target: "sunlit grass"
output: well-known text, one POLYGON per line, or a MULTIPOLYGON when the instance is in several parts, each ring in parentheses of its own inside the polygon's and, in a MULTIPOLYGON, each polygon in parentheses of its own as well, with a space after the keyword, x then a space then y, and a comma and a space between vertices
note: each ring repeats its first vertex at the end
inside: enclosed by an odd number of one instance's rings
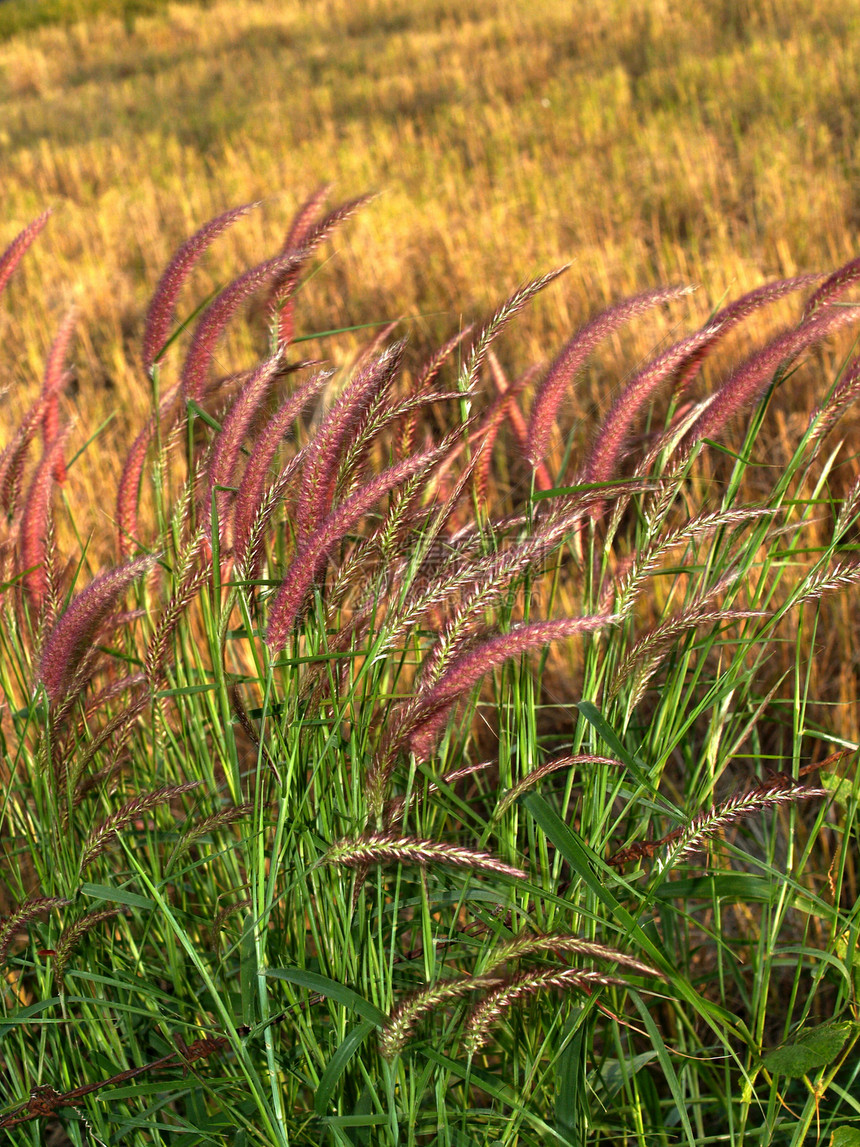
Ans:
MULTIPOLYGON (((689 408, 678 388, 738 311, 729 305, 705 328, 633 376, 596 435, 571 459, 558 379, 574 384, 576 355, 632 318, 678 299, 678 289, 654 291, 598 315, 537 378, 532 404, 516 395, 520 417, 494 421, 488 372, 500 390, 504 371, 484 351, 552 282, 540 278, 507 299, 484 330, 450 346, 432 382, 402 372, 403 345, 375 346, 336 381, 297 359, 288 276, 318 247, 318 201, 296 220, 292 255, 265 270, 277 307, 244 337, 278 352, 257 371, 241 373, 209 336, 234 309, 246 277, 239 276, 174 339, 173 304, 190 264, 236 213, 194 236, 156 291, 140 356, 158 409, 145 454, 130 454, 118 488, 104 467, 98 495, 67 485, 49 507, 67 442, 54 408, 66 355, 51 355, 43 390, 0 456, 0 742, 4 788, 0 807, 1 1129, 9 1143, 40 1145, 54 1122, 70 1142, 249 1144, 499 1145, 802 1142, 850 1133, 855 1120, 857 877, 851 844, 858 812, 857 749, 828 693, 835 677, 822 644, 838 608, 855 604, 860 570, 849 554, 860 507, 860 483, 842 491, 833 480, 842 452, 833 427, 860 390, 859 361, 815 398, 782 463, 763 461, 766 426, 780 406, 788 336, 800 343, 857 321, 860 306, 844 305, 860 274, 852 262, 807 295, 792 331, 712 388, 709 401, 689 408), (128 561, 99 563, 80 526, 97 509, 119 521, 113 544, 128 561), (650 399, 655 379, 676 392, 664 419, 650 399), (482 477, 482 447, 502 432, 482 477)), ((19 242, 42 241, 41 219, 19 242)))
MULTIPOLYGON (((399 746, 388 775, 386 738, 477 575, 472 566, 530 538, 549 502, 508 424, 493 455, 487 490, 471 487, 430 555, 417 556, 430 530, 351 567, 397 497, 352 525, 282 651, 265 640, 295 541, 295 503, 270 517, 261 576, 219 567, 194 532, 218 504, 183 503, 183 484, 230 412, 233 392, 194 408, 169 454, 153 443, 130 547, 157 555, 159 580, 138 580, 119 629, 99 637, 98 678, 59 720, 42 657, 55 609, 118 559, 116 490, 128 446, 154 405, 139 339, 152 286, 176 246, 204 220, 240 202, 262 201, 209 250, 178 300, 181 320, 244 269, 278 250, 298 202, 331 179, 339 199, 374 190, 380 195, 332 239, 297 294, 297 356, 330 360, 341 368, 321 409, 297 422, 285 452, 311 442, 366 342, 389 319, 408 337, 400 396, 431 351, 527 279, 572 262, 494 344, 507 378, 551 357, 584 321, 625 295, 671 281, 702 286, 616 332, 570 388, 553 424, 546 464, 557 486, 571 484, 621 386, 656 352, 701 325, 716 307, 773 277, 830 269, 857 254, 858 15, 846 4, 727 0, 699 9, 675 3, 378 2, 103 4, 95 18, 83 2, 42 9, 38 26, 0 40, 1 248, 48 205, 54 213, 4 294, 0 320, 1 448, 38 392, 47 349, 71 303, 79 309, 60 421, 71 421, 68 483, 55 495, 56 551, 44 614, 24 605, 19 551, 0 582, 1 914, 39 895, 70 900, 13 924, 0 994, 0 1119, 47 1085, 61 1092, 115 1078, 58 1115, 74 1147, 92 1142, 436 1145, 828 1143, 856 1122, 857 868, 856 456, 851 409, 818 452, 808 434, 810 413, 838 383, 857 324, 792 364, 792 374, 672 473, 670 452, 652 463, 664 486, 607 493, 605 507, 473 616, 486 635, 537 620, 628 609, 621 620, 495 668, 424 758, 420 736, 399 746), (615 969, 627 986, 528 988, 495 1018, 485 1047, 475 1034, 475 1008, 497 988, 486 979, 446 996, 452 977, 490 976, 498 947, 540 933, 563 934, 632 954, 668 978, 615 969), (684 538, 645 572, 633 607, 623 594, 631 565, 698 513, 766 510, 684 538), (831 1020, 820 1038, 840 1045, 799 1074, 763 1053, 831 1020), (397 627, 397 607, 441 568, 452 578, 418 628, 397 627), (150 663, 185 571, 201 570, 169 631, 160 672, 150 663), (444 991, 398 1045, 410 992, 444 991), (201 1052, 186 1075, 181 1058, 122 1080, 114 1077, 177 1051, 179 1039, 201 1052), (720 618, 678 625, 713 589, 720 618), (131 691, 92 702, 93 688, 128 673, 131 691), (147 670, 145 705, 124 725, 123 712, 147 670), (698 833, 702 851, 676 855, 672 848, 698 833), (391 865, 360 868, 359 845, 391 865), (374 611, 360 614, 367 584, 379 593, 374 611), (438 843, 460 850, 460 866, 444 863, 438 843), (844 749, 820 774, 803 770, 844 749)), ((796 326, 803 302, 795 295, 758 313, 716 350, 680 407, 664 392, 629 431, 629 475, 670 420, 716 391, 732 365, 782 325, 796 326)), ((260 296, 216 348, 214 374, 256 365, 272 344, 260 296)), ((484 369, 474 396, 426 408, 411 443, 419 451, 489 406, 498 385, 484 369)), ((449 493, 475 442, 425 487, 425 509, 449 493)), ((567 958, 562 942, 505 971, 558 972, 567 958)), ((7 1142, 41 1147, 52 1124, 44 1117, 8 1128, 7 1142)), ((378 440, 366 479, 398 458, 395 434, 378 440)), ((160 394, 177 377, 185 337, 156 372, 160 394)), ((29 0, 0 3, 0 38, 21 13, 29 0)), ((440 385, 456 389, 466 352, 455 351, 440 385)), ((16 545, 17 515, 2 519, 16 545)))

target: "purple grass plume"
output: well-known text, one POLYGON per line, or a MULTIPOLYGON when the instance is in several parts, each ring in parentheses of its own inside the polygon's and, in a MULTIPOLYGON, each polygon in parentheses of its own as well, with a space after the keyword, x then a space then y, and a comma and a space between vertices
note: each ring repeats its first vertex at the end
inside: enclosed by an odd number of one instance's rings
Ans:
POLYGON ((34 220, 18 234, 0 256, 0 295, 2 293, 23 256, 47 223, 51 213, 49 208, 34 220))
POLYGON ((43 422, 45 402, 41 393, 21 420, 11 439, 0 455, 0 507, 10 518, 15 519, 20 511, 20 495, 29 448, 43 422))
MULTIPOLYGON (((60 433, 59 416, 59 396, 70 377, 65 365, 68 352, 77 319, 77 311, 73 308, 67 314, 61 323, 57 334, 48 354, 43 382, 42 393, 44 408, 42 419, 43 442, 47 448, 60 433)), ((67 476, 64 459, 61 454, 56 462, 53 474, 54 481, 58 484, 64 484, 67 476)))
POLYGON ((435 450, 414 456, 394 465, 359 489, 326 518, 318 529, 301 544, 271 607, 265 643, 273 650, 280 650, 286 645, 307 593, 316 578, 320 564, 329 552, 375 503, 394 487, 419 471, 429 469, 438 458, 441 451, 435 450))
POLYGON ((439 863, 470 870, 490 872, 516 879, 527 880, 527 875, 522 869, 506 864, 491 854, 453 844, 405 836, 377 833, 353 839, 346 838, 333 844, 323 857, 323 863, 327 863, 362 869, 368 865, 392 863, 425 865, 439 863))
POLYGON ((478 1053, 489 1040, 489 1030, 515 1003, 548 989, 574 989, 591 996, 595 987, 627 987, 623 979, 599 971, 576 968, 566 968, 561 970, 557 969, 526 970, 518 972, 494 989, 470 1012, 464 1036, 464 1048, 470 1057, 478 1053))
POLYGON ((491 974, 498 972, 507 963, 527 956, 552 954, 559 958, 565 953, 611 962, 630 969, 640 974, 665 979, 664 973, 628 954, 598 942, 586 940, 568 933, 533 933, 523 932, 495 948, 487 955, 484 972, 491 974))
POLYGON ((336 207, 322 219, 318 219, 320 210, 329 190, 329 185, 323 185, 305 203, 294 218, 282 249, 283 254, 298 250, 303 252, 303 262, 283 271, 275 277, 270 294, 269 303, 270 310, 277 313, 278 345, 282 349, 293 341, 295 330, 295 305, 294 294, 303 265, 335 227, 346 220, 372 199, 374 195, 364 195, 336 207))
POLYGON ((393 345, 358 371, 323 420, 316 434, 306 449, 303 476, 295 513, 297 539, 300 543, 314 531, 329 511, 336 484, 338 462, 345 447, 354 436, 371 404, 390 387, 400 367, 405 347, 403 341, 393 345))
POLYGON ((477 381, 481 368, 493 343, 509 323, 534 297, 568 270, 568 264, 526 283, 515 291, 496 311, 488 322, 480 331, 471 349, 458 379, 458 389, 462 391, 470 391, 477 381))
POLYGON ((430 689, 417 691, 413 704, 418 721, 409 732, 410 748, 421 759, 426 759, 432 751, 442 726, 455 702, 462 697, 489 672, 513 657, 575 634, 593 632, 615 623, 618 619, 611 614, 552 620, 515 626, 510 632, 484 640, 452 661, 446 670, 430 689))
POLYGON ((715 314, 706 326, 715 332, 712 338, 691 354, 678 370, 675 386, 675 396, 676 400, 688 389, 706 357, 712 350, 715 342, 762 308, 820 280, 822 274, 807 274, 770 282, 740 297, 715 314))
POLYGON ((242 445, 254 418, 269 394, 282 360, 279 354, 268 359, 252 372, 235 399, 223 421, 221 430, 213 443, 206 478, 206 489, 203 510, 203 520, 208 535, 212 522, 211 515, 213 496, 215 499, 217 521, 222 528, 228 494, 224 489, 219 491, 217 487, 229 487, 233 485, 242 445))
POLYGON ((292 252, 260 263, 242 274, 220 292, 216 298, 205 310, 198 321, 182 371, 181 380, 181 391, 184 399, 198 402, 205 396, 208 375, 213 359, 216 345, 230 319, 241 303, 280 272, 299 264, 304 256, 301 252, 292 252))
POLYGON ((138 504, 145 461, 149 447, 156 433, 157 426, 162 423, 169 424, 174 421, 180 410, 178 403, 180 388, 178 383, 164 393, 159 404, 159 411, 151 417, 135 439, 125 461, 118 488, 116 513, 118 550, 121 558, 127 558, 137 541, 138 529, 138 504))
POLYGON ((460 999, 474 991, 492 989, 505 983, 508 977, 500 976, 480 975, 453 979, 411 993, 392 1010, 380 1035, 379 1050, 385 1059, 392 1059, 401 1052, 423 1017, 439 1008, 443 1004, 460 999))
MULTIPOLYGON (((720 835, 730 825, 765 810, 804 799, 824 798, 830 795, 827 789, 805 784, 786 773, 775 773, 751 788, 738 791, 727 799, 696 815, 685 825, 675 829, 658 840, 635 842, 607 858, 610 865, 617 867, 662 853, 657 862, 658 871, 673 866, 702 849, 706 841, 720 835)), ((838 759, 838 753, 832 760, 838 759)))
POLYGON ((634 419, 643 406, 653 398, 656 388, 699 348, 712 341, 718 329, 709 326, 677 343, 640 370, 624 388, 613 404, 603 423, 586 463, 584 481, 591 483, 605 483, 613 476, 634 419))
POLYGON ((63 994, 65 990, 65 973, 74 948, 86 934, 99 925, 118 916, 124 910, 118 907, 103 909, 97 909, 86 914, 64 929, 57 943, 53 966, 54 977, 59 993, 63 994))
POLYGON ((768 809, 803 799, 821 798, 830 796, 828 790, 796 782, 793 778, 778 775, 745 792, 741 792, 699 814, 672 839, 666 841, 664 855, 658 859, 658 869, 677 864, 703 848, 705 841, 721 834, 726 827, 740 820, 768 809))
POLYGON ((720 388, 712 401, 687 433, 682 443, 682 449, 688 449, 704 438, 710 438, 717 434, 730 419, 755 401, 762 391, 771 381, 777 369, 800 352, 844 326, 856 321, 860 315, 860 307, 823 307, 801 326, 783 333, 746 360, 734 371, 720 388))
POLYGON ((806 321, 823 307, 834 302, 842 296, 847 289, 860 281, 860 256, 849 261, 830 275, 815 293, 811 295, 804 310, 802 320, 806 321))
MULTIPOLYGON (((501 405, 501 415, 509 422, 516 439, 518 447, 523 458, 528 458, 528 429, 518 401, 520 393, 536 379, 543 368, 538 364, 525 371, 512 385, 508 379, 492 348, 488 353, 488 362, 492 379, 499 393, 498 401, 501 405)), ((535 486, 540 490, 547 491, 554 486, 546 465, 541 462, 534 469, 535 486)), ((476 488, 480 489, 480 477, 476 472, 476 488)), ((482 465, 489 467, 489 457, 482 465)))
POLYGON ((855 402, 860 394, 860 354, 849 365, 831 395, 814 410, 809 419, 808 429, 810 444, 817 444, 823 440, 849 406, 855 402))
POLYGON ((35 917, 71 903, 68 899, 60 897, 35 897, 24 902, 0 923, 0 966, 4 965, 11 945, 17 932, 35 917))
POLYGON ((121 831, 140 818, 142 814, 183 794, 199 787, 203 781, 196 780, 176 785, 164 786, 156 790, 134 796, 102 822, 93 828, 84 842, 80 865, 80 869, 82 873, 100 856, 107 850, 121 831))
POLYGON ((51 498, 54 482, 54 475, 62 459, 67 431, 59 433, 46 449, 32 479, 25 501, 20 524, 21 568, 24 572, 23 585, 31 610, 38 613, 44 604, 48 589, 47 552, 47 539, 50 526, 51 498))
POLYGON ((57 621, 46 640, 39 667, 37 680, 43 685, 50 701, 54 706, 64 699, 82 658, 92 646, 96 637, 128 588, 155 565, 157 559, 151 555, 137 559, 101 575, 75 597, 57 621))
POLYGON ((543 382, 537 390, 530 413, 528 432, 528 459, 535 468, 546 456, 561 404, 570 385, 598 343, 609 336, 628 321, 657 305, 677 299, 691 292, 694 288, 687 286, 670 286, 655 289, 627 299, 600 313, 576 333, 552 363, 543 382))
MULTIPOLYGON (((234 549, 237 563, 241 565, 247 556, 254 526, 263 504, 267 477, 278 449, 301 411, 324 387, 333 374, 332 370, 325 370, 315 375, 290 395, 272 417, 252 447, 237 492, 234 511, 234 549)), ((292 463, 297 461, 295 456, 292 463)))
POLYGON ((612 758, 588 754, 578 754, 570 756, 552 759, 530 770, 501 797, 494 813, 494 818, 498 818, 512 806, 523 793, 531 789, 546 777, 562 769, 575 768, 584 765, 599 765, 623 767, 620 762, 612 758))
POLYGON ((238 219, 248 213, 257 204, 248 204, 227 211, 207 223, 180 246, 163 273, 155 289, 146 317, 142 347, 142 359, 145 372, 150 373, 162 354, 171 334, 177 297, 185 281, 195 265, 212 242, 238 219))

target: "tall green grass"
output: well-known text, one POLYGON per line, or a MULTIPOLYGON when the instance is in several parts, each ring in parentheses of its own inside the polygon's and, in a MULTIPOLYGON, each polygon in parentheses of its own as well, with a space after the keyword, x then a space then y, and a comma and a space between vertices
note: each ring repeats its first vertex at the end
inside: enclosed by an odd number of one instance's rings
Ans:
MULTIPOLYGON (((860 488, 832 485, 843 451, 833 430, 859 390, 856 358, 820 389, 783 465, 759 448, 803 349, 856 320, 856 261, 825 280, 776 283, 713 314, 704 326, 631 374, 604 421, 585 442, 566 426, 563 401, 590 353, 630 318, 669 305, 679 289, 650 291, 593 316, 544 369, 509 379, 494 351, 556 275, 537 278, 411 373, 389 328, 336 373, 305 359, 294 307, 313 251, 356 204, 325 213, 318 194, 299 212, 278 252, 190 310, 181 291, 198 258, 241 213, 223 215, 187 241, 161 279, 148 313, 141 360, 152 389, 152 417, 128 452, 118 490, 103 489, 101 503, 116 523, 117 560, 105 570, 90 558, 87 511, 60 498, 61 484, 79 463, 59 413, 73 322, 63 324, 48 360, 41 392, 0 456, 4 521, 0 674, 3 766, 0 1065, 6 1142, 39 1145, 59 1126, 72 1144, 734 1144, 848 1143, 856 1132, 857 746, 837 736, 813 686, 835 600, 856 601, 855 537, 860 488), (698 368, 735 324, 797 292, 795 325, 703 390, 698 368), (231 370, 218 342, 240 305, 260 298, 267 349, 259 367, 231 370)), ((3 285, 45 224, 41 218, 0 259, 3 285)))

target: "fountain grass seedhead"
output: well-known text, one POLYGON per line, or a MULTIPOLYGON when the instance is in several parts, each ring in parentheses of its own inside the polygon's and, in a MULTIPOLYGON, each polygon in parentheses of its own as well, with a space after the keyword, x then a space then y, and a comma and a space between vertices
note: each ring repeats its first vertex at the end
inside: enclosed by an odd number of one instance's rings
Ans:
POLYGON ((535 394, 530 413, 528 431, 528 459, 536 468, 545 458, 548 452, 553 431, 556 426, 560 407, 569 388, 597 345, 624 324, 653 307, 680 298, 694 290, 687 286, 671 286, 657 288, 627 299, 600 313, 576 333, 557 356, 535 394))
POLYGON ((48 222, 51 212, 49 208, 34 220, 18 234, 0 256, 0 294, 2 294, 8 282, 24 255, 48 222))
POLYGON ((239 219, 248 213, 257 204, 247 204, 227 211, 209 221, 180 246, 163 273, 154 291, 145 322, 142 344, 142 361, 145 372, 149 374, 163 354, 173 332, 174 312, 180 290, 196 264, 213 241, 239 219))
POLYGON ((40 661, 37 680, 44 688, 52 704, 56 705, 65 699, 83 657, 91 650, 98 635, 130 586, 155 566, 156 558, 148 555, 102 574, 74 598, 56 622, 46 639, 40 661))

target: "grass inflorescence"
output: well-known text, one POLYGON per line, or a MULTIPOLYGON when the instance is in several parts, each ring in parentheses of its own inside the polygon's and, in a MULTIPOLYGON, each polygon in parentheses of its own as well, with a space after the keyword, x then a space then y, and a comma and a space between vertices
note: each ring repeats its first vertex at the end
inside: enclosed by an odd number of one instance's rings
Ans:
MULTIPOLYGON (((508 380, 495 350, 535 295, 562 287, 555 271, 518 286, 485 323, 455 333, 422 368, 412 369, 393 325, 338 368, 298 353, 296 297, 321 239, 363 205, 356 199, 326 214, 324 188, 305 202, 276 253, 230 281, 186 320, 180 301, 203 253, 247 208, 221 214, 184 243, 159 282, 146 321, 141 362, 152 389, 152 416, 132 443, 112 502, 116 561, 96 569, 85 540, 84 510, 65 497, 79 429, 63 424, 61 401, 77 316, 63 319, 47 361, 44 386, 0 453, 0 735, 2 747, 0 930, 0 1126, 9 1142, 40 1144, 50 1125, 72 1142, 288 1144, 789 1143, 851 1127, 857 979, 856 748, 814 693, 835 602, 855 601, 860 569, 850 556, 860 504, 857 484, 837 481, 843 454, 833 432, 856 391, 856 359, 822 387, 784 465, 760 457, 760 435, 801 352, 860 319, 856 261, 828 276, 794 276, 742 296, 632 372, 586 441, 565 425, 563 400, 602 341, 629 321, 686 299, 679 284, 637 294, 596 315, 544 366, 508 380), (704 389, 700 368, 726 333, 764 305, 798 292, 797 321, 704 389), (225 369, 220 340, 251 296, 262 299, 266 351, 253 367, 225 369), (785 1054, 812 1026, 831 1023, 842 1039, 794 1075, 785 1054)), ((49 220, 39 216, 0 257, 0 288, 14 302, 14 271, 49 220)))

